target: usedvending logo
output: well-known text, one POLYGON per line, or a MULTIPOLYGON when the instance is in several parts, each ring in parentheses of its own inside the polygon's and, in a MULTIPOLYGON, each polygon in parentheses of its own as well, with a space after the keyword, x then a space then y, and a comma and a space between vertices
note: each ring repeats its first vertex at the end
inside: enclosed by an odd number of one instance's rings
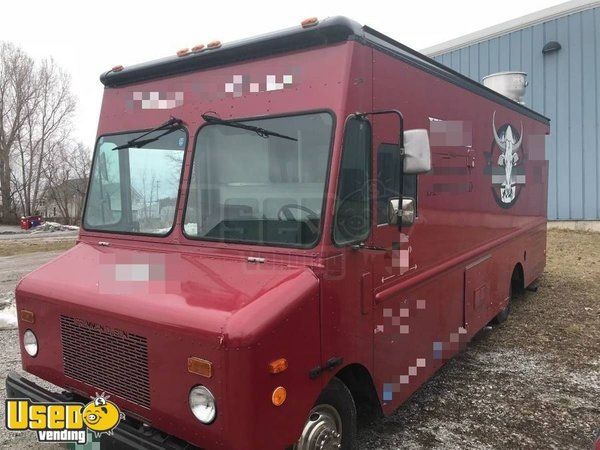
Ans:
POLYGON ((97 438, 104 434, 111 435, 124 416, 117 405, 108 400, 108 396, 104 394, 97 395, 87 404, 71 402, 51 403, 40 403, 32 402, 28 399, 6 399, 6 428, 12 431, 22 431, 27 430, 36 431, 39 442, 52 442, 86 444, 88 436, 88 431, 94 432, 97 438))
POLYGON ((510 208, 517 200, 521 190, 525 183, 525 172, 524 168, 525 156, 522 148, 523 128, 522 122, 518 132, 511 124, 505 124, 497 128, 495 121, 495 116, 496 112, 494 110, 492 122, 493 135, 494 139, 488 161, 488 167, 487 171, 491 173, 493 194, 498 205, 504 208, 510 208))

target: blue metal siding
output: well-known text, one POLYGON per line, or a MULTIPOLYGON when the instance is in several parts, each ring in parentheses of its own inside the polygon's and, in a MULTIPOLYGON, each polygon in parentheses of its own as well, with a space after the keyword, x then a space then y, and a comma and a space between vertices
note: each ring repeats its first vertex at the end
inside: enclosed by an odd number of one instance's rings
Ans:
POLYGON ((528 74, 529 85, 524 100, 527 105, 549 117, 551 121, 551 132, 546 141, 546 149, 549 162, 549 195, 548 218, 561 220, 600 219, 600 8, 594 8, 532 26, 435 57, 440 62, 478 81, 490 73, 512 70, 523 71, 528 74), (560 51, 542 55, 542 48, 548 41, 558 41, 562 47, 560 51))

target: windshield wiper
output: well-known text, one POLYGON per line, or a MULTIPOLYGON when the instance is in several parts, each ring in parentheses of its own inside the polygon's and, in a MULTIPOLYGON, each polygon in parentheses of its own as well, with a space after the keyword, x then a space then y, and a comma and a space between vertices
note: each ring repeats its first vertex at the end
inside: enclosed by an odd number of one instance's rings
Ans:
POLYGON ((152 142, 156 141, 162 137, 178 129, 182 126, 183 121, 180 119, 172 116, 169 120, 162 124, 127 142, 124 144, 115 147, 111 150, 118 150, 130 148, 140 148, 152 142), (142 138, 154 132, 159 131, 163 129, 167 131, 153 138, 142 140, 142 138))
POLYGON ((255 132, 258 135, 264 138, 272 136, 294 141, 298 141, 298 139, 259 127, 248 125, 238 122, 230 120, 225 120, 218 117, 206 114, 202 114, 201 117, 208 123, 218 124, 246 130, 255 132))

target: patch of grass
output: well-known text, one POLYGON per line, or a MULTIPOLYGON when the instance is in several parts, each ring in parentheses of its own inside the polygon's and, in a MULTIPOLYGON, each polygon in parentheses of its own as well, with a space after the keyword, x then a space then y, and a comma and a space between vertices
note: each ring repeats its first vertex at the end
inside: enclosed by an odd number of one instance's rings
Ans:
POLYGON ((33 240, 29 241, 24 239, 22 240, 17 240, 4 242, 0 242, 0 256, 11 256, 23 254, 39 252, 60 251, 69 249, 75 245, 75 239, 61 240, 33 240))

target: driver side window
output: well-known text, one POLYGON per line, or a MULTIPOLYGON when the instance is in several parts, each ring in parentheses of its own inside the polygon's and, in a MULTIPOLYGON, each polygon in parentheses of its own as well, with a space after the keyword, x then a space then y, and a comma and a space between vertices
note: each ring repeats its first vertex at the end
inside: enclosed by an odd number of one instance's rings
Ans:
POLYGON ((371 145, 371 131, 370 122, 354 117, 347 121, 345 130, 336 201, 333 236, 334 243, 338 245, 344 245, 363 241, 368 237, 370 230, 371 215, 370 198, 370 187, 371 157, 370 153, 371 145))
POLYGON ((103 225, 113 225, 118 223, 121 219, 122 214, 120 180, 120 161, 119 163, 120 152, 112 150, 117 145, 111 142, 103 142, 105 138, 101 138, 98 153, 97 160, 94 165, 89 191, 88 209, 86 215, 86 223, 92 226, 103 225))

